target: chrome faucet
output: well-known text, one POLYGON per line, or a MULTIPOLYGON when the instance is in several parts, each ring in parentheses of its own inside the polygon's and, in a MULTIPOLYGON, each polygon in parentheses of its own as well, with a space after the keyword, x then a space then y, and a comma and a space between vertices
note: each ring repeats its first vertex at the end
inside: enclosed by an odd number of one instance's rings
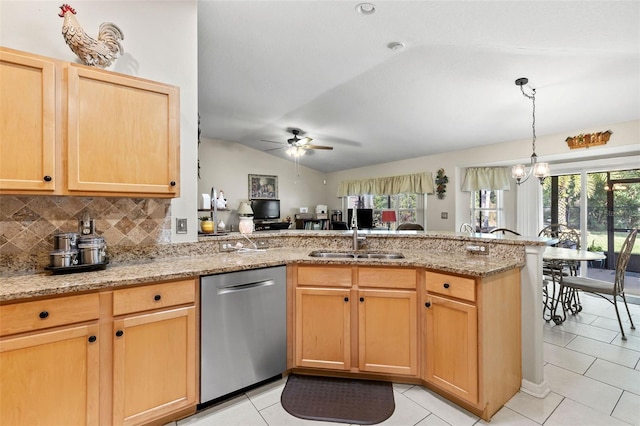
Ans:
POLYGON ((353 232, 352 249, 355 250, 359 250, 360 243, 367 238, 363 236, 358 236, 357 213, 357 209, 355 205, 352 210, 351 228, 353 232))

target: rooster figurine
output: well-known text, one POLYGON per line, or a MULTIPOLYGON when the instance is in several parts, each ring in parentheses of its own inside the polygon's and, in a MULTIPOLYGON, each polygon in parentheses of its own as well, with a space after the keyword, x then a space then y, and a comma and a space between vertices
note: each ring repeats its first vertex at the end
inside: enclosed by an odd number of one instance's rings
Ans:
POLYGON ((86 65, 104 68, 110 66, 117 57, 117 55, 123 53, 123 48, 119 41, 125 39, 122 32, 114 23, 102 23, 100 26, 97 40, 86 34, 75 18, 76 11, 69 4, 63 4, 60 8, 59 16, 64 18, 62 29, 62 33, 65 40, 71 49, 80 59, 86 65))

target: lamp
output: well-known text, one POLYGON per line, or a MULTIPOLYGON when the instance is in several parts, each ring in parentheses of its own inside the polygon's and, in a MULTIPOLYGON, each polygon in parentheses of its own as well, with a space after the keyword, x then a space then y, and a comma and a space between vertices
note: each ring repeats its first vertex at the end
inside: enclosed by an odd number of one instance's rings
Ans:
POLYGON ((396 217, 396 212, 392 210, 384 210, 386 211, 382 211, 381 220, 382 223, 387 223, 387 229, 390 229, 390 223, 392 222, 396 222, 397 218, 396 217))
POLYGON ((239 230, 241 234, 251 234, 254 228, 253 217, 253 211, 250 205, 246 202, 241 202, 238 209, 238 213, 240 221, 239 224, 239 230))
POLYGON ((530 95, 524 92, 523 86, 528 83, 528 78, 518 78, 514 83, 520 87, 523 95, 532 100, 533 109, 532 118, 533 116, 532 126, 533 134, 532 145, 531 166, 530 170, 527 173, 525 165, 519 164, 512 167, 512 177, 516 179, 516 183, 519 185, 525 182, 532 174, 539 179, 541 184, 543 183, 544 179, 550 175, 550 171, 548 163, 538 163, 538 158, 535 152, 536 143, 535 120, 535 96, 536 90, 532 88, 532 94, 530 95))

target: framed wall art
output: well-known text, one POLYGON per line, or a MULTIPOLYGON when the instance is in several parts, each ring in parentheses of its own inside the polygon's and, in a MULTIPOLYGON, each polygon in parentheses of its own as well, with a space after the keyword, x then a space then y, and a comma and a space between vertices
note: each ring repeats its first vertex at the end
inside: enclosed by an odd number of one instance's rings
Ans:
POLYGON ((248 187, 249 199, 278 199, 278 176, 248 174, 248 187))

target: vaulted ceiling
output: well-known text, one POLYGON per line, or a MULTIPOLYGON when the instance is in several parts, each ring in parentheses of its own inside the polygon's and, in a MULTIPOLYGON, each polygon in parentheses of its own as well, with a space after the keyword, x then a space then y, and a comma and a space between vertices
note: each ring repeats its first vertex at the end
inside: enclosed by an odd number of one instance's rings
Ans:
MULTIPOLYGON (((287 142, 289 128, 301 128, 316 144, 334 146, 332 151, 308 151, 299 163, 321 171, 329 172, 531 137, 532 105, 513 82, 520 77, 529 77, 528 89, 536 88, 536 129, 538 136, 640 118, 640 1, 372 1, 376 8, 375 14, 364 15, 355 10, 360 1, 228 1, 198 1, 199 103, 202 137, 236 142, 262 151, 281 147, 263 140, 287 142), (404 49, 394 50, 387 46, 394 42, 404 43, 404 49)), ((268 152, 286 158, 284 148, 268 152)), ((531 150, 523 146, 523 158, 531 150)))

